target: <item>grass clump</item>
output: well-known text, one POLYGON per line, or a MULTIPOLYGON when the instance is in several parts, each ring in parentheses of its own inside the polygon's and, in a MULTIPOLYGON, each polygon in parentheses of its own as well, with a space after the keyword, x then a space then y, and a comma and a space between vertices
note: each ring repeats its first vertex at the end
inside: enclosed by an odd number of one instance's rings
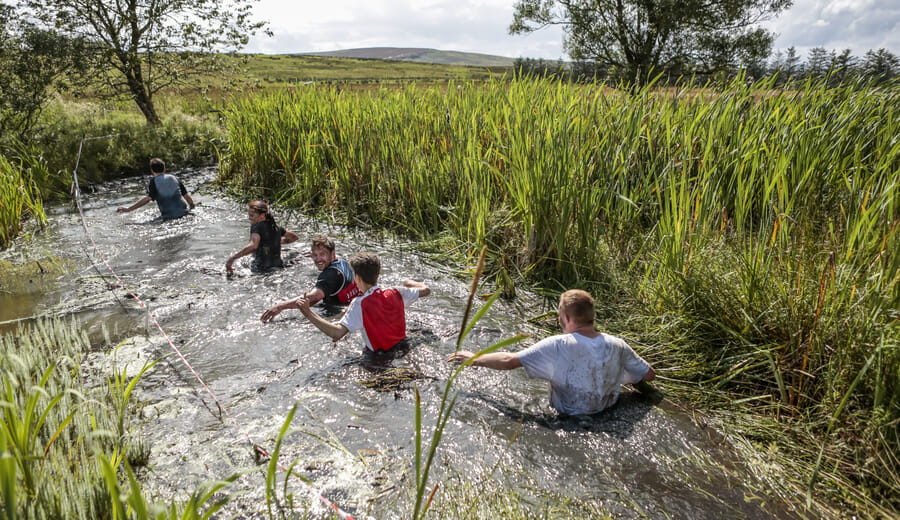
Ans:
POLYGON ((153 504, 145 498, 132 468, 146 463, 150 450, 141 440, 132 393, 142 374, 153 365, 146 365, 135 378, 113 366, 113 373, 104 379, 88 376, 82 368, 85 356, 90 347, 85 333, 73 322, 39 321, 0 338, 0 515, 5 518, 56 519, 80 519, 117 518, 156 519, 165 518, 198 519, 209 518, 223 506, 223 499, 215 494, 234 480, 236 476, 200 488, 183 504, 153 504))
POLYGON ((42 226, 46 221, 42 202, 35 176, 39 178, 44 171, 42 162, 18 160, 0 153, 0 248, 7 247, 21 231, 23 219, 30 217, 42 226))
POLYGON ((95 458, 97 454, 106 453, 120 461, 127 459, 136 462, 146 459, 146 448, 133 438, 115 435, 114 420, 107 407, 104 389, 86 381, 81 369, 82 360, 89 347, 86 337, 75 325, 56 321, 44 321, 0 337, 0 360, 2 379, 0 434, 0 450, 4 466, 2 487, 5 513, 9 518, 103 518, 109 514, 109 497, 95 458))

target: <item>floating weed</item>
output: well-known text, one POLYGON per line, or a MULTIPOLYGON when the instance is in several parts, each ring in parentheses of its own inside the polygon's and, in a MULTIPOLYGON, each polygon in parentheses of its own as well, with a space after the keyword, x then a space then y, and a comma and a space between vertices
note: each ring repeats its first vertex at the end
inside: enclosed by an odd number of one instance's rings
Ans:
POLYGON ((417 370, 404 367, 391 367, 372 378, 358 381, 363 386, 380 392, 395 391, 408 388, 410 382, 427 378, 424 374, 417 370))

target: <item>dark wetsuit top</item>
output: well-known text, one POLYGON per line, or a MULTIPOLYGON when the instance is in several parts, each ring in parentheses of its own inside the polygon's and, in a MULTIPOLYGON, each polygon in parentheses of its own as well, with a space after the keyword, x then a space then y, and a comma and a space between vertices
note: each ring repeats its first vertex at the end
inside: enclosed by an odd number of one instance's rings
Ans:
POLYGON ((344 305, 360 294, 354 282, 352 269, 347 261, 342 258, 338 258, 323 270, 319 274, 316 282, 315 287, 323 291, 324 295, 323 301, 325 305, 344 305))
POLYGON ((169 174, 158 174, 151 178, 148 187, 148 196, 157 203, 157 204, 164 220, 179 218, 187 214, 189 210, 186 202, 183 197, 188 193, 182 182, 174 176, 169 174))
POLYGON ((265 271, 277 267, 283 267, 283 263, 281 257, 281 237, 285 235, 286 230, 270 221, 266 220, 253 224, 250 229, 250 234, 257 233, 260 237, 260 241, 255 252, 255 257, 250 268, 255 271, 265 271))

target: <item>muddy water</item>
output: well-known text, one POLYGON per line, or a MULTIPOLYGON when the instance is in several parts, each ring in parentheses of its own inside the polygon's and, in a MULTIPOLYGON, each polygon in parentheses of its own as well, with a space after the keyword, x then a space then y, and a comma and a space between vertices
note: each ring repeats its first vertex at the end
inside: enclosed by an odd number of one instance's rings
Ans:
MULTIPOLYGON (((224 414, 146 318, 139 306, 98 262, 72 205, 52 208, 47 231, 2 253, 1 259, 21 263, 51 255, 69 259, 77 266, 68 274, 35 290, 4 291, 3 321, 39 314, 73 314, 99 339, 104 328, 115 341, 125 340, 117 351, 118 365, 133 375, 146 360, 163 359, 145 378, 139 399, 144 405, 142 430, 152 448, 148 467, 141 472, 149 493, 158 498, 183 497, 200 484, 244 472, 234 489, 242 491, 228 511, 239 516, 265 517, 264 471, 257 468, 250 440, 270 450, 291 406, 300 403, 282 450, 285 463, 298 459, 297 469, 316 489, 358 518, 408 518, 414 467, 414 394, 409 384, 383 392, 362 385, 391 366, 416 370, 426 426, 433 425, 450 367, 442 360, 452 351, 470 281, 459 274, 461 266, 443 264, 416 249, 415 244, 387 236, 335 227, 294 214, 280 214, 279 223, 301 235, 301 242, 287 246, 288 269, 266 276, 250 274, 248 258, 241 260, 236 277, 224 277, 224 261, 249 239, 245 206, 209 187, 214 170, 180 173, 200 204, 190 217, 158 223, 154 204, 129 214, 116 214, 114 210, 141 197, 146 178, 106 184, 84 194, 85 216, 97 244, 127 285, 148 303, 153 314, 224 408, 224 414), (269 325, 258 319, 269 305, 308 290, 318 271, 301 253, 308 237, 320 231, 336 239, 339 254, 370 249, 381 256, 383 264, 382 285, 394 285, 410 277, 430 284, 434 294, 411 305, 407 312, 413 346, 406 355, 392 361, 364 356, 358 335, 350 335, 336 344, 313 328, 297 311, 286 311, 269 325)), ((459 398, 439 451, 437 478, 457 477, 478 489, 495 480, 538 503, 545 496, 570 497, 615 517, 696 518, 767 518, 790 515, 785 505, 761 493, 752 476, 716 433, 696 423, 692 414, 664 398, 624 394, 619 404, 596 417, 560 420, 547 405, 546 384, 528 379, 524 371, 500 372, 473 368, 458 379, 459 398)), ((523 294, 513 303, 499 303, 476 327, 465 345, 474 351, 518 332, 537 333, 526 320, 549 309, 541 300, 523 294)), ((300 512, 309 509, 312 517, 327 517, 327 512, 297 484, 290 485, 300 512)))

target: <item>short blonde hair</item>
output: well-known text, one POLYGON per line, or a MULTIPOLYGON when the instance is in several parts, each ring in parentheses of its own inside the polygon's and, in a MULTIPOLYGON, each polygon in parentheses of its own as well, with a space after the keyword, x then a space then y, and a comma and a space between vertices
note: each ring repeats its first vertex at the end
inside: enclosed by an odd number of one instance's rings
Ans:
POLYGON ((595 313, 594 308, 594 301, 592 297, 588 292, 578 289, 575 289, 564 292, 560 297, 560 307, 562 312, 578 325, 593 325, 595 313))

